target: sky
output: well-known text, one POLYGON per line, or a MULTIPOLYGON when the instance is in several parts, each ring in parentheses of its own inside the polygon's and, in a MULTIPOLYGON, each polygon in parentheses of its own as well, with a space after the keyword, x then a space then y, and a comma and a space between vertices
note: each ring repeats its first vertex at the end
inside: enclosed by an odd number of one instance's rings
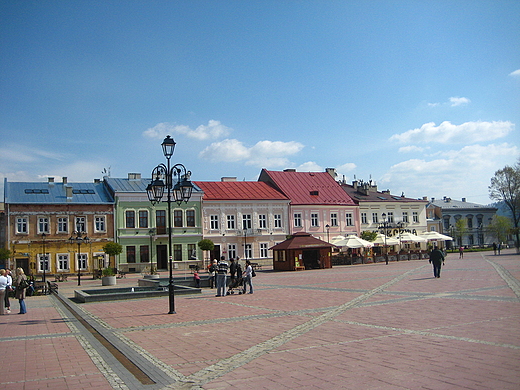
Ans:
POLYGON ((70 182, 90 182, 108 172, 113 177, 125 177, 132 171, 149 178, 154 167, 165 160, 160 145, 167 134, 177 142, 172 163, 183 163, 192 173, 192 181, 216 181, 229 176, 242 180, 257 180, 261 169, 311 171, 336 168, 340 179, 374 181, 379 189, 413 198, 449 198, 489 205, 488 186, 495 171, 520 159, 520 1, 404 1, 262 0, 226 1, 97 0, 35 1, 0 0, 0 174, 2 195, 5 177, 9 181, 39 181, 66 176, 70 182))

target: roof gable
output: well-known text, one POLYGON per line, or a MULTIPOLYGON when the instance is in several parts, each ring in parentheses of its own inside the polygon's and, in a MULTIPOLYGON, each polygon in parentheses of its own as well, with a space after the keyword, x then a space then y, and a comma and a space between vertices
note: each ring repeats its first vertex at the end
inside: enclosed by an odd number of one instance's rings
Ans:
POLYGON ((328 172, 307 172, 285 171, 270 171, 263 169, 258 180, 260 181, 272 183, 290 199, 292 205, 336 205, 355 206, 356 204, 352 199, 340 186, 328 172))

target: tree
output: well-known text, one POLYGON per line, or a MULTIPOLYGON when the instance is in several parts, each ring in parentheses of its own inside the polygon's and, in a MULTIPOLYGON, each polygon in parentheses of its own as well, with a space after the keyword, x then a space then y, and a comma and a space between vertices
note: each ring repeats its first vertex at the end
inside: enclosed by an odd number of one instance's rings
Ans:
POLYGON ((520 249, 520 182, 520 158, 514 166, 507 166, 495 172, 495 176, 491 180, 491 184, 489 187, 490 198, 497 201, 504 203, 510 211, 513 222, 513 232, 515 236, 515 245, 517 249, 517 253, 520 249))
POLYGON ((3 263, 11 257, 11 251, 5 248, 0 248, 0 263, 3 263))
MULTIPOLYGON (((214 250, 214 242, 209 239, 204 239, 200 241, 197 244, 201 250, 205 253, 214 250)), ((203 265, 204 267, 205 265, 205 260, 203 265)))
POLYGON ((498 241, 499 243, 507 241, 508 236, 512 230, 513 226, 512 222, 510 218, 504 216, 494 215, 491 222, 489 226, 489 230, 498 241))
POLYGON ((454 234, 457 239, 457 241, 458 245, 462 246, 462 240, 463 236, 467 233, 467 224, 466 220, 461 218, 456 221, 455 226, 454 234))
MULTIPOLYGON (((114 242, 108 242, 103 246, 103 250, 107 255, 112 256, 116 256, 120 254, 123 250, 123 248, 121 244, 114 242)), ((115 265, 115 260, 114 263, 115 265)))
POLYGON ((375 240, 377 238, 377 234, 379 234, 375 231, 363 231, 360 236, 360 238, 371 242, 375 240))

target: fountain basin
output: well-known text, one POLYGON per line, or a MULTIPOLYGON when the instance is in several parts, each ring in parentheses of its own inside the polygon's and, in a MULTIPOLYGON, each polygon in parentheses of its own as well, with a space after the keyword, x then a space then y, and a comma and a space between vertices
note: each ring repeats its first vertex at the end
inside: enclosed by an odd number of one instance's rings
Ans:
MULTIPOLYGON (((75 299, 80 302, 84 303, 117 300, 147 298, 163 296, 169 296, 168 285, 164 286, 158 284, 153 286, 126 287, 122 288, 99 289, 85 290, 75 290, 75 299)), ((196 294, 201 293, 201 289, 186 286, 174 285, 174 295, 196 294)))

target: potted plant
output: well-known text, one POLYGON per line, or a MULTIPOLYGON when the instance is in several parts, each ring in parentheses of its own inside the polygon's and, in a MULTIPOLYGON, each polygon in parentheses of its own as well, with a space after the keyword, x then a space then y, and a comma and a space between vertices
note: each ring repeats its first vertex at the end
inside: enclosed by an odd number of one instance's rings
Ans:
POLYGON ((116 285, 116 276, 113 268, 107 267, 102 270, 102 285, 105 286, 112 286, 116 285))

